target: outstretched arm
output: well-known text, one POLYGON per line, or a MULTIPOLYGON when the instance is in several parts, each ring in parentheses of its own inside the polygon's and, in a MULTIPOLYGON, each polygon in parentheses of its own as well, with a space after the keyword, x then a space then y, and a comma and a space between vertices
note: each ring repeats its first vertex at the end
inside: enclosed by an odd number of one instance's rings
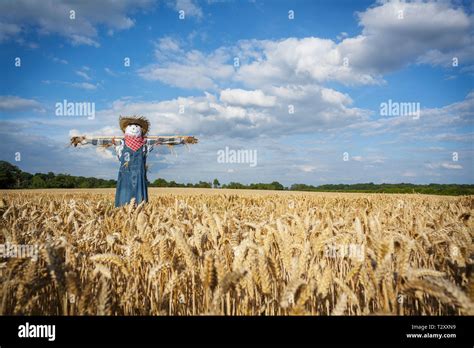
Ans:
POLYGON ((93 137, 79 136, 71 137, 70 144, 76 147, 79 145, 84 145, 91 144, 89 145, 99 146, 107 148, 113 146, 118 159, 120 159, 121 154, 123 150, 124 144, 123 146, 124 141, 120 138, 110 137, 93 137))
POLYGON ((189 144, 195 144, 199 141, 195 137, 191 136, 151 136, 146 138, 146 151, 147 155, 152 151, 155 145, 166 145, 171 148, 176 145, 189 144))
MULTIPOLYGON (((93 137, 81 136, 75 136, 71 138, 71 144, 72 146, 91 144, 91 145, 107 147, 115 145, 120 145, 123 139, 123 136, 97 136, 93 137)), ((151 146, 156 145, 167 145, 171 146, 183 144, 196 144, 199 140, 192 136, 146 136, 147 145, 151 146)))
POLYGON ((170 146, 185 144, 194 144, 198 142, 198 141, 195 137, 191 136, 150 136, 148 137, 147 138, 147 145, 172 145, 170 146))
MULTIPOLYGON (((88 144, 96 146, 107 147, 114 146, 115 151, 119 159, 120 158, 124 145, 124 136, 75 136, 71 137, 70 144, 76 147, 79 145, 86 145, 88 144)), ((154 145, 166 145, 171 148, 176 145, 187 144, 196 144, 199 140, 192 136, 148 136, 146 139, 146 154, 148 155, 153 149, 154 145)))
POLYGON ((90 145, 106 147, 115 146, 120 145, 122 141, 122 137, 95 137, 77 136, 73 136, 75 137, 71 137, 70 144, 74 146, 75 147, 78 145, 85 145, 90 144, 90 145))

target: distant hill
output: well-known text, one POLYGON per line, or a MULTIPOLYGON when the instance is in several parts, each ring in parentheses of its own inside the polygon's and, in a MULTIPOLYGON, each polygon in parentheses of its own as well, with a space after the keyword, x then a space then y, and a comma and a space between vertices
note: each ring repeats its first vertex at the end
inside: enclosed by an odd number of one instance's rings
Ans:
MULTIPOLYGON (((304 184, 293 184, 288 188, 275 181, 271 183, 254 183, 247 185, 235 182, 221 185, 217 179, 214 179, 212 183, 201 181, 195 184, 189 183, 185 184, 158 178, 153 183, 149 183, 149 187, 184 187, 207 188, 247 189, 272 190, 310 191, 323 192, 355 192, 378 193, 416 193, 446 195, 474 195, 474 185, 468 184, 437 184, 419 185, 407 183, 391 184, 376 184, 372 183, 350 184, 333 184, 316 186, 304 184)), ((0 161, 0 189, 50 188, 112 188, 116 186, 116 180, 108 180, 91 177, 75 176, 66 174, 42 173, 31 174, 23 171, 6 161, 0 161)))

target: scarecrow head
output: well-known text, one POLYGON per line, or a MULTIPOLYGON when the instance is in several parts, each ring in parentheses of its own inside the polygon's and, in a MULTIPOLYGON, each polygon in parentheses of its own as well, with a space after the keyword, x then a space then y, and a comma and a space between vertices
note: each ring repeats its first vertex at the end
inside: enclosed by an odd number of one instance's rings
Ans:
POLYGON ((145 136, 148 132, 150 125, 149 121, 144 117, 140 116, 136 116, 124 117, 120 116, 119 122, 121 130, 127 135, 137 137, 145 136))

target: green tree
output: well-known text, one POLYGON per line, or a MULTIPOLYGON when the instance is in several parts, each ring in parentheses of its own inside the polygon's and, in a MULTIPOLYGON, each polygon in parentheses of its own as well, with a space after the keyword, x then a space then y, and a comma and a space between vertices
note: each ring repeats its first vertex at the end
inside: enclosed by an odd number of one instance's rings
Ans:
POLYGON ((42 176, 36 175, 34 177, 33 175, 32 184, 33 188, 44 188, 46 187, 46 183, 45 180, 44 180, 40 177, 42 176))
POLYGON ((4 161, 0 161, 0 188, 11 188, 20 187, 21 177, 21 171, 18 167, 13 165, 8 162, 4 161))

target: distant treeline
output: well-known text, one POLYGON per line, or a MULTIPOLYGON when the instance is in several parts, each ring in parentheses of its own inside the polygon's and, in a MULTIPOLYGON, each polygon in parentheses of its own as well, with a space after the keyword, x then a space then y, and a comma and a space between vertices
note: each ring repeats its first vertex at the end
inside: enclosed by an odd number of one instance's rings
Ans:
POLYGON ((23 171, 6 161, 0 161, 0 188, 4 189, 9 188, 13 189, 34 188, 108 188, 115 187, 117 181, 113 180, 98 179, 93 177, 73 176, 66 174, 55 174, 51 172, 45 174, 41 173, 31 174, 23 171))
MULTIPOLYGON (((376 184, 372 183, 350 184, 332 184, 315 186, 303 184, 294 184, 289 187, 286 187, 275 181, 271 183, 254 183, 247 185, 235 182, 221 185, 216 178, 211 182, 200 181, 195 184, 190 183, 184 184, 159 178, 148 185, 151 187, 174 187, 197 188, 253 189, 260 190, 280 190, 303 191, 330 192, 354 192, 377 193, 416 193, 446 195, 474 195, 474 185, 464 184, 437 184, 419 185, 407 183, 391 184, 376 184)), ((55 174, 51 172, 46 174, 40 173, 32 174, 24 172, 17 167, 5 161, 0 161, 0 189, 48 188, 115 188, 116 184, 116 180, 112 180, 98 179, 93 177, 73 176, 66 174, 55 174)))
POLYGON ((302 184, 295 184, 290 187, 290 190, 298 191, 343 192, 356 192, 379 193, 419 193, 426 194, 449 195, 474 195, 474 185, 466 184, 434 184, 420 185, 407 183, 387 184, 362 183, 360 184, 332 184, 315 186, 302 184))
POLYGON ((169 181, 169 182, 164 179, 159 178, 149 185, 152 187, 183 187, 206 188, 214 188, 237 189, 248 189, 271 190, 289 190, 281 184, 277 182, 273 182, 269 184, 262 183, 246 185, 234 182, 230 182, 229 184, 225 184, 221 185, 217 179, 214 179, 212 183, 210 182, 205 182, 201 181, 196 184, 186 183, 188 184, 181 183, 177 183, 174 181, 169 181))
POLYGON ((181 183, 177 183, 174 181, 169 181, 169 182, 164 179, 159 178, 154 181, 154 182, 149 184, 150 187, 178 187, 199 188, 211 188, 213 187, 211 183, 210 182, 206 182, 200 181, 200 182, 196 184, 188 183, 187 184, 181 183))

